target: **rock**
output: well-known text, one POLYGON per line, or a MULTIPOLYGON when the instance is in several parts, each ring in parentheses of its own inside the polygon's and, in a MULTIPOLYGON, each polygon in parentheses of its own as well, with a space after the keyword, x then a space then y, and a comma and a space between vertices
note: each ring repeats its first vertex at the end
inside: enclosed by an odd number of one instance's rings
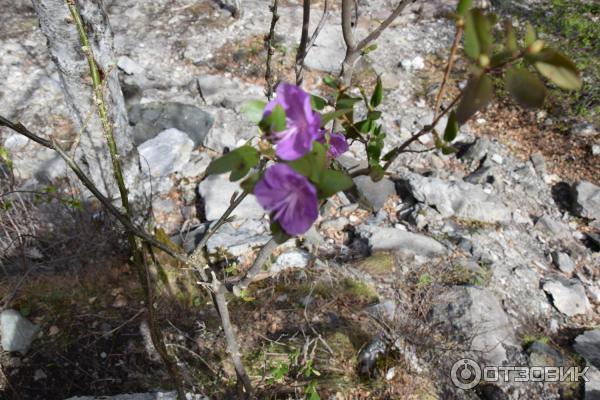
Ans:
POLYGON ((219 249, 223 249, 232 256, 237 257, 247 254, 252 248, 261 246, 267 242, 270 238, 269 234, 264 223, 260 221, 252 220, 247 220, 240 224, 226 223, 208 240, 207 246, 208 252, 212 254, 216 253, 219 249))
POLYGON ((600 220, 600 187, 586 181, 581 181, 573 189, 574 198, 573 211, 576 215, 590 219, 600 220))
POLYGON ((341 69, 341 65, 345 55, 345 46, 342 37, 342 30, 340 25, 326 25, 317 38, 314 46, 307 55, 304 62, 305 66, 311 69, 324 72, 335 73, 339 73, 341 69))
MULTIPOLYGON (((207 221, 211 221, 219 219, 229 206, 232 196, 235 192, 242 193, 238 183, 234 182, 230 182, 226 174, 220 175, 212 175, 203 180, 198 187, 198 192, 204 202, 205 217, 207 221)), ((266 213, 256 200, 254 196, 248 195, 230 215, 242 218, 261 218, 266 213)))
POLYGON ((193 152, 191 156, 189 161, 183 166, 181 170, 181 174, 183 177, 192 178, 197 177, 203 174, 210 163, 211 159, 206 153, 199 153, 193 152))
POLYGON ((35 383, 36 382, 40 380, 46 379, 47 377, 46 373, 42 370, 41 369, 37 369, 34 373, 33 379, 35 383))
POLYGON ((422 56, 417 56, 411 59, 406 59, 401 61, 401 66, 406 70, 419 70, 424 68, 425 66, 425 62, 422 56))
POLYGON ((539 341, 536 341, 530 345, 526 352, 529 354, 529 366, 562 366, 564 362, 562 355, 559 351, 547 344, 539 341))
POLYGON ((214 120, 210 114, 197 107, 190 105, 181 103, 173 102, 164 103, 160 102, 155 102, 138 105, 134 105, 131 110, 129 116, 129 123, 134 126, 133 130, 134 142, 138 145, 154 137, 165 130, 175 128, 189 135, 193 142, 193 147, 201 145, 204 139, 212 127, 214 120))
POLYGON ((32 342, 38 333, 40 328, 25 318, 18 312, 12 309, 8 309, 0 313, 0 328, 1 344, 4 351, 13 352, 19 352, 24 355, 28 350, 32 342))
POLYGON ((586 377, 589 381, 585 383, 585 391, 584 400, 600 400, 600 369, 593 366, 591 366, 587 372, 586 377))
POLYGON ((560 270, 566 273, 572 273, 575 269, 575 265, 569 255, 563 252, 553 252, 551 256, 554 263, 560 270))
MULTIPOLYGON (((65 400, 177 400, 176 392, 157 392, 153 393, 124 394, 112 396, 84 396, 72 397, 65 400)), ((209 398, 203 395, 187 393, 186 396, 186 400, 209 400, 209 398)))
POLYGON ((546 215, 544 215, 537 220, 534 226, 535 228, 551 239, 567 239, 571 238, 570 230, 568 226, 561 222, 557 221, 546 215))
POLYGON ((386 177, 377 182, 372 181, 370 177, 366 176, 360 176, 353 179, 358 191, 368 204, 372 207, 375 212, 382 208, 386 201, 389 197, 396 194, 395 183, 386 177))
POLYGON ((583 285, 577 280, 556 279, 548 281, 543 285, 543 290, 548 294, 552 296, 552 300, 554 305, 559 311, 568 316, 573 316, 581 314, 585 314, 591 310, 591 306, 585 292, 583 285))
POLYGON ((593 156, 600 156, 600 145, 596 144, 593 144, 591 148, 591 152, 593 156))
POLYGON ((592 137, 597 136, 598 132, 592 124, 588 123, 581 123, 574 125, 572 129, 572 134, 581 137, 592 137))
POLYGON ((271 267, 270 271, 276 274, 286 269, 293 268, 297 268, 301 269, 306 267, 310 260, 310 255, 307 251, 294 249, 284 251, 284 252, 278 256, 276 261, 271 267))
POLYGON ((500 366, 510 360, 510 355, 514 349, 521 350, 511 323, 496 296, 493 292, 485 288, 454 286, 451 291, 442 294, 440 298, 434 299, 434 304, 432 318, 446 328, 447 332, 462 342, 471 343, 470 350, 486 364, 500 366))
POLYGON ((530 158, 535 170, 539 175, 543 177, 546 173, 546 166, 544 156, 539 152, 535 152, 537 153, 532 154, 530 158))
POLYGON ((167 176, 175 172, 179 172, 189 160, 194 144, 187 134, 175 128, 170 128, 162 132, 157 136, 145 142, 138 146, 143 169, 145 170, 149 167, 150 176, 155 177, 162 177, 167 176))
POLYGON ((142 67, 130 58, 126 56, 120 56, 117 62, 117 66, 124 72, 129 75, 140 74, 144 71, 142 67))
POLYGON ((375 228, 369 239, 369 244, 373 252, 382 251, 390 251, 397 250, 417 256, 431 257, 446 253, 446 247, 439 242, 427 236, 394 228, 375 228))
POLYGON ((217 152, 222 152, 227 148, 232 149, 237 147, 239 141, 247 139, 256 134, 256 126, 243 116, 231 110, 225 109, 219 109, 214 112, 214 120, 215 122, 213 127, 204 138, 202 142, 203 146, 217 152))
POLYGON ((593 329, 595 330, 590 330, 578 336, 575 340, 574 348, 576 352, 585 358, 587 362, 591 364, 597 368, 600 368, 600 329, 593 329))
POLYGON ((412 196, 417 200, 435 208, 444 219, 453 216, 469 220, 491 223, 502 222, 506 223, 512 220, 511 211, 494 196, 484 192, 480 185, 475 185, 462 181, 446 181, 436 178, 426 177, 411 173, 407 180, 412 196))

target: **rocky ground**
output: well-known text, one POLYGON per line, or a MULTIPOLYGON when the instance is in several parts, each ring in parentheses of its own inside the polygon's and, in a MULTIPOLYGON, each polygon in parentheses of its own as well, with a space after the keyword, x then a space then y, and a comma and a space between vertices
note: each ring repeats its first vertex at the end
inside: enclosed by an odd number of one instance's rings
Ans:
MULTIPOLYGON (((231 309, 240 333, 245 362, 263 398, 301 398, 312 384, 323 399, 463 398, 468 399, 600 399, 600 220, 600 136, 595 119, 560 118, 548 110, 529 114, 501 100, 459 132, 459 153, 449 156, 437 152, 405 153, 393 164, 390 175, 378 183, 359 176, 354 189, 327 202, 315 227, 303 237, 280 248, 262 277, 244 299, 232 299, 231 309), (454 362, 467 357, 489 366, 589 366, 588 382, 559 383, 517 382, 486 384, 466 393, 452 385, 450 373, 454 362)), ((65 399, 73 396, 155 392, 118 399, 170 399, 171 383, 157 361, 140 308, 141 292, 114 235, 115 223, 96 209, 83 209, 72 199, 66 166, 52 153, 2 128, 0 142, 10 155, 15 176, 3 169, 2 191, 16 188, 37 193, 19 193, 0 215, 3 275, 2 287, 0 399, 65 399)), ((154 213, 161 229, 186 250, 191 251, 210 222, 219 218, 237 187, 222 176, 203 177, 203 172, 212 158, 258 133, 239 110, 245 100, 263 97, 264 53, 262 40, 270 20, 267 1, 247 0, 242 18, 236 20, 210 0, 106 1, 115 35, 116 52, 134 137, 151 180, 154 213)), ((450 22, 440 16, 451 2, 439 0, 409 9, 378 39, 378 49, 366 56, 355 76, 356 82, 371 86, 379 73, 385 85, 384 120, 389 147, 402 142, 431 120, 436 89, 453 30, 450 22)), ((0 115, 19 120, 33 131, 68 139, 76 136, 63 101, 59 79, 30 6, 24 0, 9 7, 0 24, 0 115)), ((158 306, 169 349, 175 354, 192 390, 212 398, 224 398, 235 374, 225 354, 223 337, 208 299, 185 269, 165 257, 160 275, 162 297, 158 306)), ((235 218, 208 242, 209 253, 232 275, 248 266, 257 247, 269 240, 268 219, 251 197, 238 208, 235 218)), ((322 75, 337 72, 344 52, 335 4, 320 37, 307 58, 306 88, 327 96, 322 75)), ((274 60, 276 78, 290 80, 302 9, 296 0, 281 3, 274 60)), ((365 33, 387 13, 384 0, 362 4, 357 33, 365 33)), ((350 169, 362 163, 358 149, 353 148, 340 161, 350 169)), ((465 82, 459 65, 451 91, 465 82)), ((425 151, 432 144, 425 139, 412 148, 425 151)), ((501 12, 513 2, 492 2, 501 12)), ((319 15, 321 2, 315 2, 313 15, 319 15)))

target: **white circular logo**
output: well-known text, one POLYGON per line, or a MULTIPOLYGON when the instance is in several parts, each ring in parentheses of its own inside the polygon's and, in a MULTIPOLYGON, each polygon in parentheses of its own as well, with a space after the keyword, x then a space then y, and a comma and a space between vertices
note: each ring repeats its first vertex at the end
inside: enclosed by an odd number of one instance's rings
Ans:
POLYGON ((480 366, 473 360, 464 358, 458 361, 453 364, 451 372, 451 378, 454 385, 458 388, 465 390, 471 389, 478 385, 482 376, 482 372, 480 366))

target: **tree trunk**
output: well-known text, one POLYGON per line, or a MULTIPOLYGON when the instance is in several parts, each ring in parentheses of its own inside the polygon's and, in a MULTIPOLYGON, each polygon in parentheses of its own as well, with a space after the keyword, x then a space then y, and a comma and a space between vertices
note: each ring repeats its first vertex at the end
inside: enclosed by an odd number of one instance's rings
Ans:
MULTIPOLYGON (((82 48, 77 28, 73 21, 67 5, 67 0, 33 0, 33 4, 40 21, 42 31, 46 37, 51 56, 59 71, 62 88, 69 111, 79 135, 80 141, 76 150, 75 157, 82 169, 92 180, 102 193, 113 199, 118 199, 119 193, 113 174, 113 170, 109 152, 102 126, 94 100, 89 67, 82 48)), ((113 35, 102 0, 78 0, 76 3, 89 39, 92 52, 99 69, 103 85, 104 99, 112 126, 126 183, 130 190, 129 195, 130 200, 139 204, 142 198, 141 171, 139 157, 130 134, 127 114, 118 76, 113 44, 113 35)))

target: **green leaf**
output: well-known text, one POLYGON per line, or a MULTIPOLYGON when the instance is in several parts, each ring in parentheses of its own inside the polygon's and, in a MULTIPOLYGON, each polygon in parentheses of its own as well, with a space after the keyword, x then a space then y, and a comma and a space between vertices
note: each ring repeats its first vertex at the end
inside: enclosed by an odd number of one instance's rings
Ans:
POLYGON ((478 111, 482 109, 491 101, 493 94, 493 85, 491 80, 487 75, 483 74, 478 76, 472 76, 467 84, 462 98, 456 110, 456 115, 458 123, 462 125, 478 111))
POLYGON ((506 81, 506 86, 508 90, 518 103, 526 107, 533 108, 537 108, 543 105, 546 94, 546 89, 543 83, 533 74, 524 68, 512 67, 507 70, 505 77, 506 81))
POLYGON ((342 116, 353 112, 353 111, 352 107, 348 109, 341 109, 327 113, 321 115, 321 127, 325 127, 329 122, 342 116))
POLYGON ((377 47, 378 47, 376 43, 373 43, 362 50, 362 54, 365 55, 366 55, 373 51, 377 49, 377 47))
POLYGON ((276 132, 280 132, 286 130, 286 114, 284 108, 278 103, 273 109, 270 115, 267 117, 271 131, 276 132))
POLYGON ((338 80, 335 78, 331 76, 324 76, 323 79, 324 84, 332 88, 337 89, 338 87, 338 80))
POLYGON ((374 121, 380 118, 382 114, 382 112, 380 111, 369 111, 367 115, 367 118, 372 121, 374 121))
POLYGON ((510 52, 515 52, 518 50, 518 46, 516 34, 512 23, 510 20, 506 20, 504 24, 505 29, 506 43, 506 49, 510 52))
POLYGON ((366 119, 368 120, 363 120, 356 123, 355 124, 354 126, 357 131, 361 133, 367 133, 372 129, 373 125, 373 121, 366 119))
POLYGON ((313 95, 312 94, 310 98, 311 102, 311 105, 314 111, 320 111, 324 109, 327 104, 327 100, 319 96, 313 95))
POLYGON ((471 59, 477 59, 482 54, 488 54, 491 44, 492 37, 491 34, 491 22, 489 17, 484 14, 482 10, 478 9, 473 9, 466 14, 464 36, 465 36, 464 43, 465 52, 471 59))
POLYGON ((473 0, 459 0, 457 6, 456 13, 462 16, 464 16, 471 8, 473 4, 473 0))
POLYGON ((370 101, 371 106, 374 108, 380 105, 383 99, 383 90, 381 78, 382 77, 378 76, 376 85, 372 95, 370 101))
POLYGON ((292 237, 286 233, 281 227, 279 223, 276 221, 274 221, 270 224, 271 234, 273 238, 278 244, 282 244, 284 243, 292 237))
POLYGON ((0 146, 0 160, 2 160, 10 171, 13 169, 13 163, 8 150, 4 147, 0 146))
POLYGON ((315 141, 313 143, 313 147, 311 151, 300 158, 289 163, 289 164, 295 171, 304 176, 317 185, 320 180, 321 176, 326 167, 327 161, 327 152, 324 145, 315 141))
POLYGON ((456 114, 453 110, 449 116, 448 120, 447 125, 444 132, 444 140, 447 142, 452 142, 457 136, 459 130, 459 126, 456 118, 456 114))
POLYGON ((336 104, 336 110, 345 109, 353 109, 353 108, 356 103, 361 101, 362 99, 358 97, 353 97, 343 94, 341 94, 338 98, 336 104))
POLYGON ((242 104, 241 110, 248 118, 251 122, 258 123, 262 120, 265 106, 266 106, 266 102, 261 100, 251 100, 246 102, 242 104))
POLYGON ((435 145, 437 149, 441 150, 444 155, 455 153, 457 150, 456 148, 447 143, 436 135, 435 136, 435 145))
POLYGON ((317 186, 319 190, 319 198, 326 198, 331 196, 340 191, 346 190, 352 187, 354 184, 351 178, 346 174, 340 171, 328 169, 322 172, 321 178, 317 186))
POLYGON ((370 171, 369 176, 373 182, 377 182, 382 180, 385 175, 385 172, 383 168, 379 165, 373 165, 370 167, 370 171))
POLYGON ((572 90, 576 90, 580 89, 582 84, 579 71, 572 61, 562 54, 550 48, 545 48, 535 54, 528 55, 527 59, 533 63, 538 72, 559 87, 563 89, 572 90))
POLYGON ((514 56, 514 52, 509 50, 504 50, 492 56, 490 62, 490 68, 494 68, 506 63, 507 62, 514 56))
POLYGON ((256 173, 253 174, 249 175, 245 180, 240 183, 241 188, 246 192, 248 193, 252 193, 254 192, 254 188, 256 184, 260 179, 262 174, 256 173))
POLYGON ((232 181, 238 180, 244 177, 252 167, 257 166, 260 156, 257 150, 250 146, 243 146, 234 150, 211 162, 206 171, 206 175, 220 174, 228 172, 231 172, 230 179, 232 181))
POLYGON ((529 22, 527 22, 526 27, 525 38, 524 36, 525 46, 527 47, 533 44, 537 39, 537 35, 534 28, 533 27, 529 22))

